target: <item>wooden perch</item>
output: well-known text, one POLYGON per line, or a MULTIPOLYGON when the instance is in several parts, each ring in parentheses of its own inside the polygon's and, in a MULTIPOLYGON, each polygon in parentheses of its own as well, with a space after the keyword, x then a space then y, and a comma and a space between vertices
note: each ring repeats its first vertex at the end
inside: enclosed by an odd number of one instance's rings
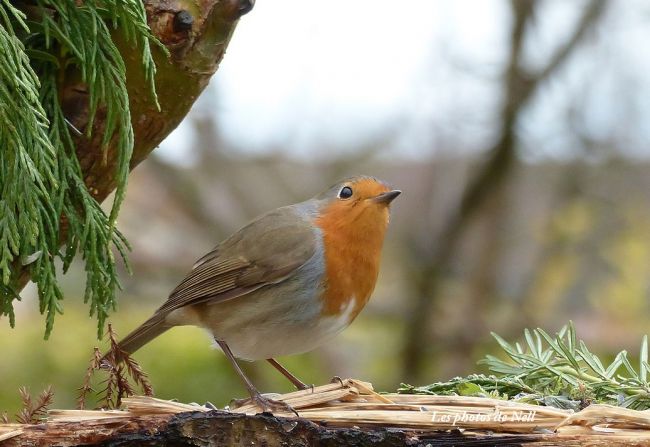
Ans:
POLYGON ((341 445, 370 446, 411 445, 485 446, 490 445, 648 445, 650 441, 650 413, 603 405, 593 405, 579 412, 479 397, 379 394, 374 392, 371 384, 351 379, 274 397, 288 403, 298 411, 300 417, 291 414, 273 415, 266 413, 258 414, 255 406, 244 406, 230 411, 216 410, 195 404, 186 404, 141 396, 124 399, 124 409, 107 411, 51 410, 45 423, 34 425, 10 424, 0 425, 0 442, 3 447, 23 446, 76 445, 115 445, 126 446, 159 445, 217 446, 226 445, 266 445, 270 446, 341 445))

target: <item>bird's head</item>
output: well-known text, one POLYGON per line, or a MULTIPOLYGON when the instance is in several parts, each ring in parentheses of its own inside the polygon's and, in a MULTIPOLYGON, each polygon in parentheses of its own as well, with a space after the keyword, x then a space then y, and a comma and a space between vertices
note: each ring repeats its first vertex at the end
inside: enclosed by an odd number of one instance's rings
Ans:
POLYGON ((330 230, 341 229, 352 229, 374 233, 379 230, 382 236, 389 221, 389 208, 392 201, 401 194, 400 190, 391 189, 387 184, 373 177, 365 176, 356 176, 338 182, 314 198, 320 202, 319 213, 319 221, 323 222, 330 230))

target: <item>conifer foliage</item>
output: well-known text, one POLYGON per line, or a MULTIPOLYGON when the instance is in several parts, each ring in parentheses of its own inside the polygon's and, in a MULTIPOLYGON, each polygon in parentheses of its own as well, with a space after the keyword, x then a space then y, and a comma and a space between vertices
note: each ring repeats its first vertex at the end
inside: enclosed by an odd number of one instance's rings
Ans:
POLYGON ((57 280, 56 258, 61 258, 64 273, 79 253, 85 261, 86 281, 85 301, 90 304, 90 314, 96 316, 100 336, 107 314, 115 307, 115 293, 119 286, 115 266, 114 249, 124 258, 128 243, 114 225, 124 194, 134 140, 127 93, 125 63, 113 39, 118 36, 139 49, 142 65, 153 96, 155 68, 150 49, 150 43, 158 44, 148 28, 142 0, 33 0, 21 2, 0 0, 0 316, 8 316, 11 326, 15 324, 13 302, 18 298, 17 275, 22 268, 27 268, 38 289, 41 313, 46 315, 46 339, 52 330, 55 314, 62 312, 62 293, 57 280), (101 111, 104 121, 101 150, 117 150, 117 189, 110 213, 105 213, 86 186, 75 150, 73 133, 79 133, 79 138, 90 138, 97 113, 101 111), (72 69, 78 72, 89 93, 88 123, 85 129, 77 129, 65 118, 60 102, 62 77, 72 69))

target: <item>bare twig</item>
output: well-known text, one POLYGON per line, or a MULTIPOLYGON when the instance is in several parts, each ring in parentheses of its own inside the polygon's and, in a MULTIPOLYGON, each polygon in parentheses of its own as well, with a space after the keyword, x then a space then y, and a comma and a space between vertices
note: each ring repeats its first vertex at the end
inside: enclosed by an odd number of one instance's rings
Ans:
POLYGON ((20 387, 19 391, 21 396, 23 407, 20 412, 16 415, 16 419, 19 423, 26 424, 32 424, 37 423, 42 419, 46 418, 47 414, 47 408, 52 402, 54 394, 51 386, 49 386, 44 390, 43 390, 37 399, 36 403, 34 403, 28 389, 25 387, 20 387))
POLYGON ((107 332, 110 344, 110 348, 107 354, 102 356, 98 348, 94 348, 94 352, 87 369, 77 402, 79 409, 84 409, 86 399, 90 393, 94 391, 91 385, 91 380, 95 371, 104 370, 108 375, 106 379, 102 381, 104 388, 98 393, 100 406, 106 408, 118 408, 121 404, 123 397, 134 396, 135 390, 128 379, 130 379, 139 387, 146 396, 154 396, 153 388, 146 374, 135 360, 126 352, 120 349, 116 332, 109 323, 107 332))
POLYGON ((93 354, 86 372, 82 386, 79 389, 79 395, 77 399, 77 408, 81 410, 85 409, 85 402, 88 395, 94 391, 91 385, 91 381, 94 371, 100 368, 102 356, 99 348, 95 347, 93 354))
POLYGON ((146 373, 142 369, 138 363, 131 357, 127 356, 124 360, 127 370, 129 376, 132 377, 136 384, 141 387, 145 396, 153 396, 153 388, 150 382, 146 373))

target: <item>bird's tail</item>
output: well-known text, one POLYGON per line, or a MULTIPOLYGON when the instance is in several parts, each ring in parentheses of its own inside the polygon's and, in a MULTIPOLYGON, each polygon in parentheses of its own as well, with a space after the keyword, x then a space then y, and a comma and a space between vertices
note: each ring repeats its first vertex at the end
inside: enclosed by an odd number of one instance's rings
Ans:
MULTIPOLYGON (((130 333, 118 343, 117 350, 113 353, 115 359, 118 363, 123 360, 123 355, 125 354, 129 355, 133 353, 153 339, 166 331, 172 327, 172 325, 166 324, 164 320, 164 316, 154 315, 130 333)), ((105 359, 108 354, 105 354, 104 357, 105 359)))

